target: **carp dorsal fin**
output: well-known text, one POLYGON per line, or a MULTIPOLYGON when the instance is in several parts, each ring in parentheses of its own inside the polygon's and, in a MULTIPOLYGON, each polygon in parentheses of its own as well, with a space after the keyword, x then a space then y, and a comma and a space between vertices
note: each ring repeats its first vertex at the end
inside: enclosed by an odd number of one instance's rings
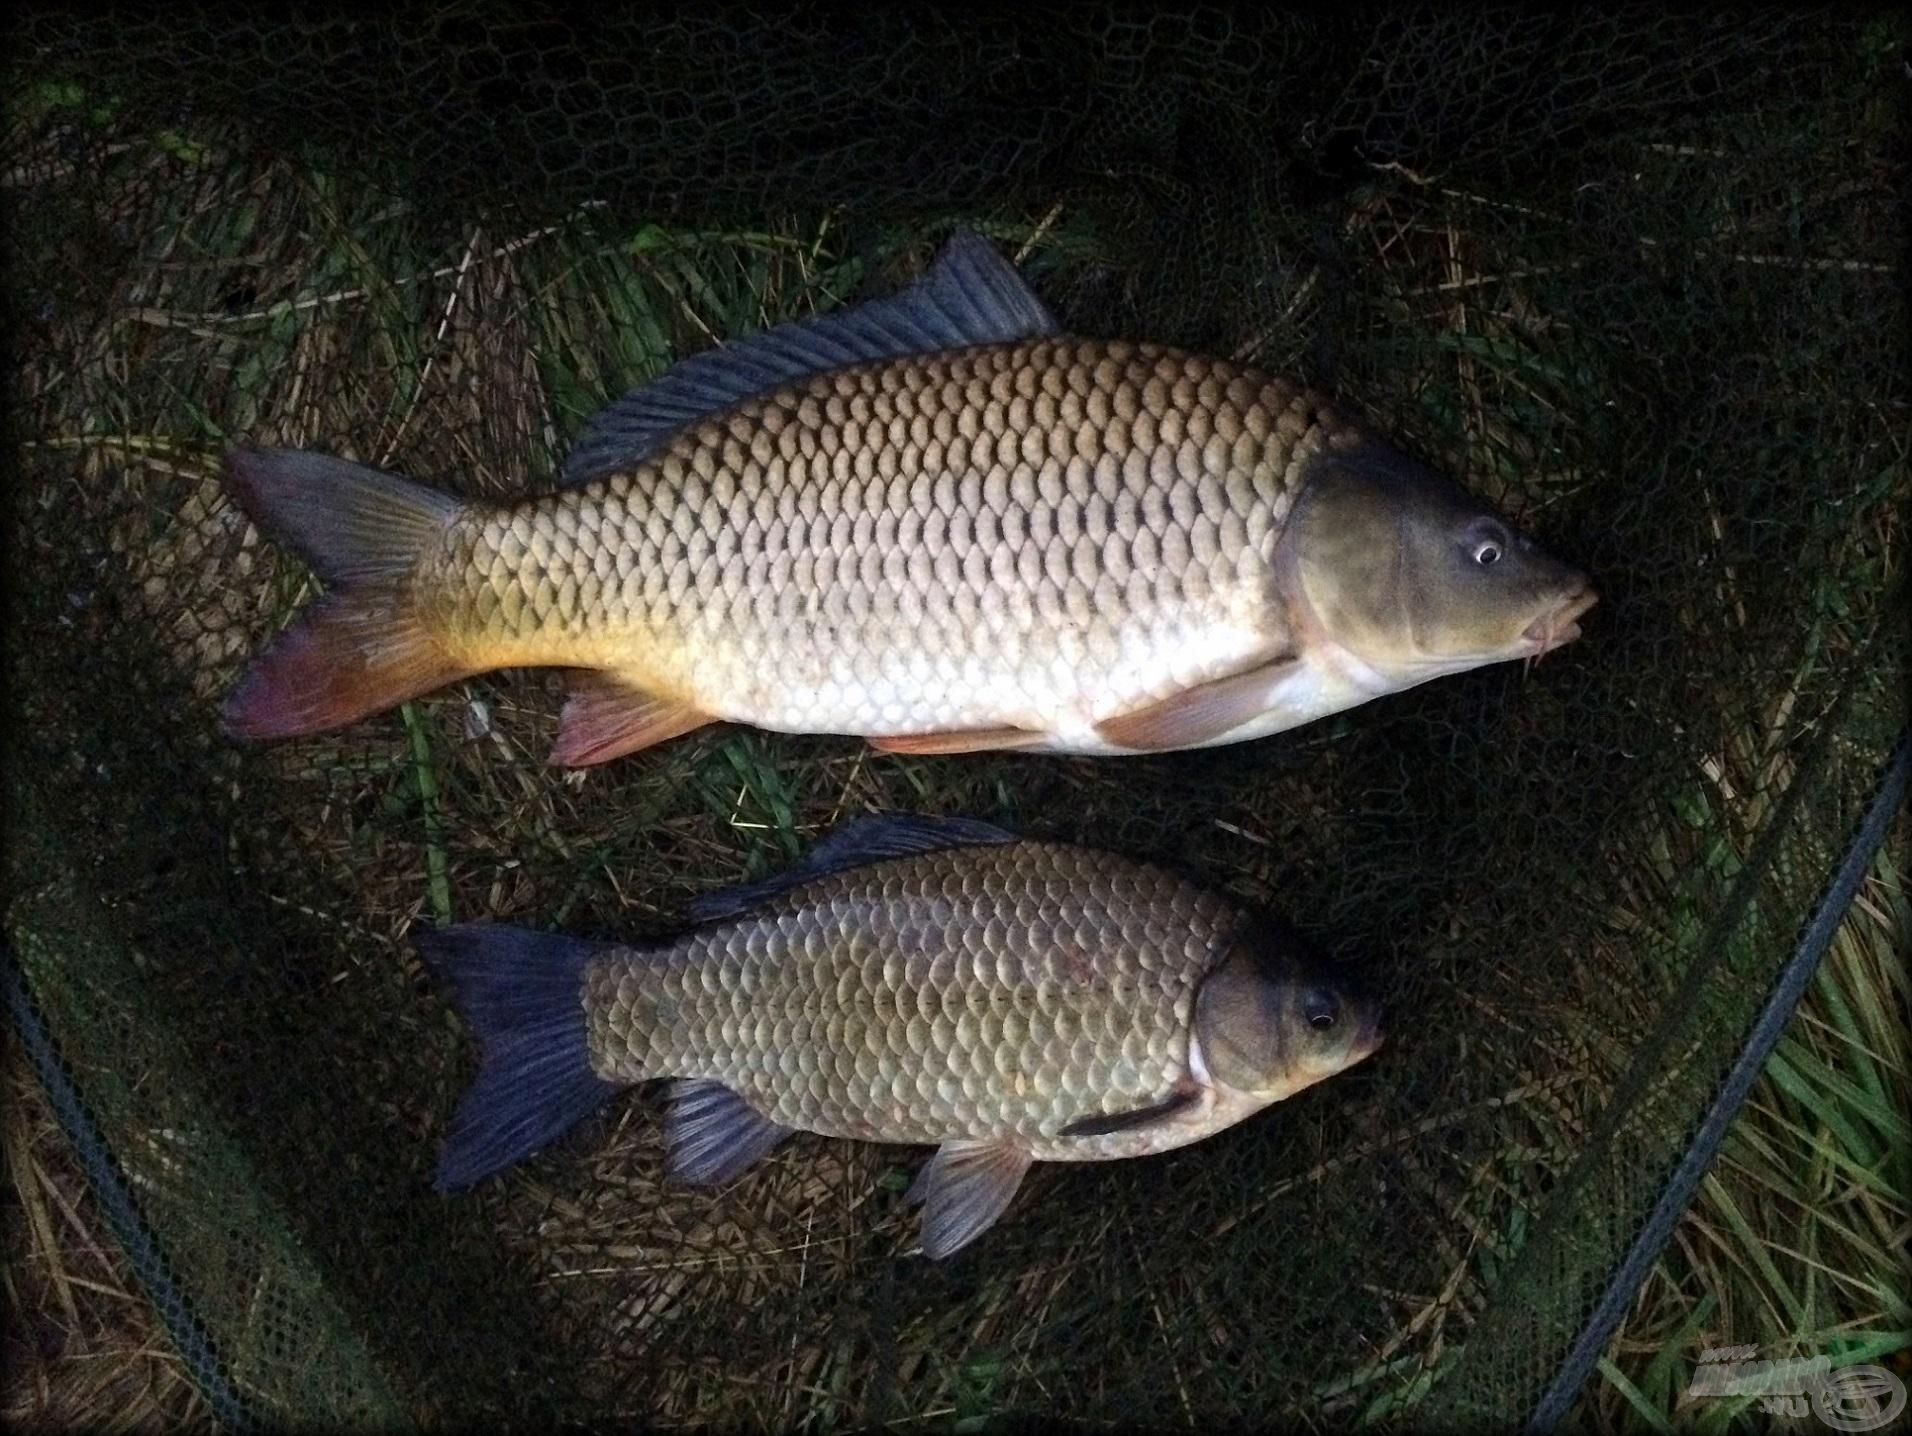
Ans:
POLYGON ((1015 835, 980 820, 896 814, 862 817, 840 826, 786 870, 766 880, 709 893, 691 903, 690 914, 695 921, 706 922, 734 916, 787 891, 828 874, 864 866, 885 859, 945 849, 1015 842, 1015 835))
POLYGON ((683 359, 654 380, 606 406, 587 425, 563 466, 561 484, 582 484, 642 462, 685 425, 794 380, 854 364, 970 346, 1050 336, 1060 332, 1055 320, 1017 271, 988 240, 969 232, 958 232, 920 279, 891 296, 861 302, 825 315, 793 321, 683 359))

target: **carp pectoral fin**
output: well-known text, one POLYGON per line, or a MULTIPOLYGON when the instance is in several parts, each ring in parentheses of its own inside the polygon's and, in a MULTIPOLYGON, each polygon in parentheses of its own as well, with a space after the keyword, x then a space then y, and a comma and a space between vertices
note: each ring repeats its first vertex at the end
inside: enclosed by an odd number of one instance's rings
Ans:
POLYGON ((656 744, 719 720, 674 700, 658 697, 605 673, 593 670, 574 674, 569 682, 569 693, 560 717, 559 730, 549 761, 559 766, 578 767, 598 764, 656 744))
POLYGON ((907 1202, 923 1204, 921 1245, 924 1255, 935 1261, 948 1257, 993 1225, 1007 1208, 1033 1160, 1027 1150, 1010 1142, 954 1140, 944 1143, 919 1174, 906 1196, 907 1202))
POLYGON ((666 1119, 667 1167, 673 1176, 696 1185, 715 1185, 732 1179, 771 1153, 793 1130, 762 1116, 734 1091, 720 1082, 706 1079, 683 1079, 673 1084, 671 1105, 666 1119))
POLYGON ((1048 737, 1046 733, 1016 728, 1005 727, 993 729, 962 730, 877 737, 868 740, 872 747, 883 752, 919 755, 937 755, 1022 748, 1042 743, 1048 737))
POLYGON ((1129 1111, 1082 1118, 1061 1128, 1059 1135, 1066 1137, 1082 1137, 1097 1136, 1153 1124, 1167 1120, 1197 1100, 1199 1094, 1194 1091, 1176 1093, 1162 1102, 1129 1111))
POLYGON ((1098 734, 1114 745, 1139 750, 1176 750, 1204 745, 1255 719, 1269 708, 1272 688, 1300 665, 1299 657, 1284 658, 1185 690, 1135 712, 1108 719, 1096 725, 1098 734))

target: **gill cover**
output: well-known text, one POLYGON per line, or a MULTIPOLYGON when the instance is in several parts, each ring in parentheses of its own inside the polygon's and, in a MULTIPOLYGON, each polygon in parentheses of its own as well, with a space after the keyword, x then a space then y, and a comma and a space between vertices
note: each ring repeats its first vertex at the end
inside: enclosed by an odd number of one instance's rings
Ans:
POLYGON ((1277 1101, 1361 1061, 1380 1045, 1378 1011, 1375 1004, 1308 956, 1292 956, 1277 946, 1272 935, 1258 928, 1246 933, 1203 983, 1196 1000, 1195 1033, 1211 1079, 1237 1091, 1277 1101))

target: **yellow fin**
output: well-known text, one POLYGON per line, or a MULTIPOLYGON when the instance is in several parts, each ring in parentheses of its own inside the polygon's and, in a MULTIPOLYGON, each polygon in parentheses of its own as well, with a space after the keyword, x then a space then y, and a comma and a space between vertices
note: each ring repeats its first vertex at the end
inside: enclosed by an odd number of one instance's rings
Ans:
POLYGON ((1046 733, 1017 728, 1006 727, 993 729, 960 730, 876 737, 869 738, 870 745, 880 751, 902 754, 931 755, 1000 750, 1026 747, 1041 743, 1047 737, 1046 733))
POLYGON ((1200 746, 1215 740, 1261 715, 1269 707, 1270 689, 1302 660, 1286 655, 1280 659, 1182 691, 1132 713, 1120 715, 1097 724, 1097 733, 1114 745, 1137 750, 1174 750, 1200 746))
POLYGON ((674 700, 656 696, 604 672, 593 670, 573 674, 550 761, 558 766, 579 767, 602 763, 656 744, 718 721, 709 715, 674 700))
POLYGON ((447 654, 418 614, 400 602, 392 589, 367 584, 350 591, 328 594, 312 605, 254 661, 226 701, 222 717, 226 734, 248 740, 294 737, 340 728, 484 670, 447 654))

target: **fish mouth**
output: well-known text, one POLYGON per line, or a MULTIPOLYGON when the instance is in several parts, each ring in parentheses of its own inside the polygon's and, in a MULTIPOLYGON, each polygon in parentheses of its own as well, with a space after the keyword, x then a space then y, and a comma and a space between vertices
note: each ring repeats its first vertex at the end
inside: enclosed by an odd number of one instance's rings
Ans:
POLYGON ((1537 658, 1578 638, 1582 632, 1577 620, 1598 603, 1598 593, 1590 586, 1584 586, 1557 608, 1535 620, 1523 633, 1523 639, 1533 645, 1527 656, 1537 658))

